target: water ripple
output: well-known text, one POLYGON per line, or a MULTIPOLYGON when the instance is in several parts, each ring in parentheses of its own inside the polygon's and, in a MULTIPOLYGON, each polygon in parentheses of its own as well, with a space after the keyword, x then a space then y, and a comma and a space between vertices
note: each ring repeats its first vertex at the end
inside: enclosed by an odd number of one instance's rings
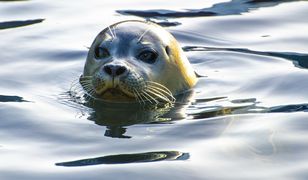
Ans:
POLYGON ((0 22, 0 30, 6 29, 13 28, 21 27, 35 24, 43 22, 46 19, 34 19, 32 20, 28 20, 12 21, 0 22))
POLYGON ((259 1, 255 0, 232 0, 232 1, 220 3, 216 4, 209 8, 195 9, 190 9, 183 11, 175 11, 162 9, 152 10, 120 10, 116 11, 120 14, 125 15, 132 15, 141 17, 146 18, 154 18, 158 19, 163 18, 174 18, 191 17, 214 16, 234 15, 238 15, 243 13, 248 12, 253 9, 253 10, 264 7, 270 7, 278 5, 285 2, 292 1, 297 1, 295 0, 279 0, 275 1, 263 0, 259 1))
POLYGON ((294 66, 300 68, 308 69, 308 54, 293 52, 274 52, 256 51, 243 48, 218 48, 214 47, 196 46, 186 46, 182 48, 185 51, 228 51, 244 53, 258 55, 272 56, 273 57, 284 58, 282 59, 293 61, 294 66))
POLYGON ((25 100, 24 101, 23 97, 17 96, 0 95, 0 102, 30 102, 25 100))
POLYGON ((147 152, 145 153, 127 154, 112 155, 93 158, 83 159, 74 161, 66 162, 56 163, 56 167, 57 166, 76 167, 81 166, 100 165, 101 164, 121 164, 136 163, 157 162, 155 161, 185 160, 189 159, 189 153, 184 153, 176 151, 161 151, 159 152, 147 152))

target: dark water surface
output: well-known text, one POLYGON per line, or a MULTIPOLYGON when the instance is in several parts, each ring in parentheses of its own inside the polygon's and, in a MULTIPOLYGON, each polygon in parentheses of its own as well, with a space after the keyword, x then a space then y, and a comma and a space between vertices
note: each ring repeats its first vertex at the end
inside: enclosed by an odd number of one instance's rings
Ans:
POLYGON ((9 1, 0 1, 0 149, 0 179, 179 179, 308 179, 308 20, 308 1, 287 0, 283 1, 232 0, 186 1, 188 2, 158 0, 154 1, 126 0, 102 1, 95 0, 85 1, 55 1, 47 0, 9 1), (123 112, 119 109, 91 106, 87 107, 73 102, 68 95, 71 85, 81 74, 86 57, 87 51, 97 33, 110 24, 126 19, 147 19, 163 25, 178 39, 198 74, 202 76, 194 91, 191 104, 183 104, 171 109, 167 107, 153 111, 127 111, 134 116, 118 115, 123 112))

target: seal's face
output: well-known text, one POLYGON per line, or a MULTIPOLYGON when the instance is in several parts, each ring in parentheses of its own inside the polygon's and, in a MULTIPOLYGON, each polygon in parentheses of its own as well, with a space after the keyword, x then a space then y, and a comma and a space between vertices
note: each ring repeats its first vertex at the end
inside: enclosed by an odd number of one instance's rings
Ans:
POLYGON ((124 102, 137 101, 142 102, 146 101, 153 102, 157 102, 158 100, 169 101, 173 100, 173 95, 180 93, 188 89, 195 84, 196 80, 195 74, 181 49, 172 35, 156 24, 139 21, 125 21, 113 25, 105 29, 96 37, 89 51, 83 74, 80 79, 80 81, 84 88, 89 94, 104 100, 116 102, 124 102))

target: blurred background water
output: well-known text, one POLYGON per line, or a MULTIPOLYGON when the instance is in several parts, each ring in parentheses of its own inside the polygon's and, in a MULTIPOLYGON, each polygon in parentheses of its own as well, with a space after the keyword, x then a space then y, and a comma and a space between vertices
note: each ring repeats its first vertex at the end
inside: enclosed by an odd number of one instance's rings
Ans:
POLYGON ((308 179, 308 157, 308 94, 308 2, 291 0, 272 1, 266 0, 215 0, 173 1, 153 0, 145 1, 135 0, 127 1, 123 0, 105 1, 92 0, 86 1, 65 1, 37 0, 19 1, 1 0, 0 5, 0 134, 0 179, 161 179, 308 179), (182 108, 183 119, 176 121, 172 118, 156 123, 135 122, 127 123, 125 119, 116 126, 111 126, 94 118, 80 106, 75 107, 63 99, 72 82, 78 78, 82 71, 88 49, 97 33, 110 24, 126 19, 140 19, 153 21, 166 27, 179 41, 198 74, 202 75, 195 89, 194 103, 182 108))

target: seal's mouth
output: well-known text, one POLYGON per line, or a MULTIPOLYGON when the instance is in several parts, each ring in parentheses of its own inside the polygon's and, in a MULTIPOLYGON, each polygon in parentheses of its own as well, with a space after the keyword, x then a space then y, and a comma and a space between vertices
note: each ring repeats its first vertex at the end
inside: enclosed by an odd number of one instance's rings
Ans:
POLYGON ((106 100, 115 101, 134 101, 136 100, 135 97, 133 97, 128 94, 127 94, 118 87, 113 87, 115 88, 109 88, 107 89, 103 92, 99 94, 99 98, 100 97, 106 100))
POLYGON ((117 88, 111 88, 107 89, 104 93, 108 92, 112 94, 112 95, 116 95, 120 93, 123 93, 120 89, 116 87, 117 88))

